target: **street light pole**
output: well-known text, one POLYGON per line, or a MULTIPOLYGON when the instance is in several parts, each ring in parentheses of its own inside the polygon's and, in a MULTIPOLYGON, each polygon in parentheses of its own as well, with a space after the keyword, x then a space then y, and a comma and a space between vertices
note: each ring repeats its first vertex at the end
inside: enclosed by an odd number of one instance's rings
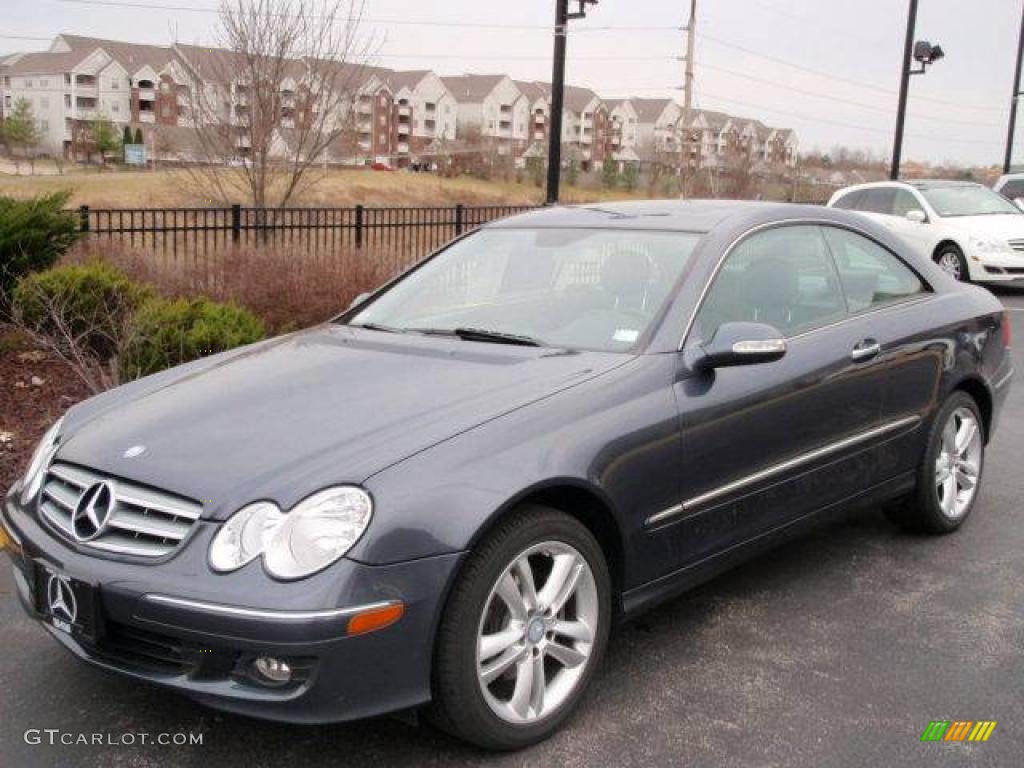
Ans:
POLYGON ((554 36, 554 58, 553 63, 551 113, 549 124, 549 143, 546 204, 551 205, 558 204, 561 164, 561 141, 564 98, 565 68, 568 26, 568 0, 556 0, 556 12, 554 36))
POLYGON ((890 175, 891 180, 898 180, 900 169, 906 110, 910 78, 918 4, 918 0, 910 0, 904 52, 903 64, 892 160, 890 175))
POLYGON ((558 203, 561 165, 561 142, 565 79, 565 66, 568 30, 568 22, 573 19, 584 19, 587 5, 596 5, 599 0, 572 0, 579 6, 576 11, 569 13, 569 0, 556 0, 556 8, 551 108, 551 116, 549 124, 549 145, 546 204, 553 205, 558 203))
POLYGON ((1011 169, 1014 141, 1015 137, 1018 104, 1021 93, 1022 61, 1024 57, 1024 10, 1022 10, 1021 26, 1019 35, 1015 71, 1014 84, 1009 121, 1003 172, 1006 174, 1010 173, 1011 169))

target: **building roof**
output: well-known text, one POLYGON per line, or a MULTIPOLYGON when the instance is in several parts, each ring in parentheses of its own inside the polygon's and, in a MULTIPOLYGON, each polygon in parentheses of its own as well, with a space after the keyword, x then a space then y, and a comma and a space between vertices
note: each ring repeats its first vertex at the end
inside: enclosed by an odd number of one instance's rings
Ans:
POLYGON ((146 66, 150 67, 159 72, 176 58, 171 47, 130 43, 61 33, 54 42, 55 47, 60 40, 66 43, 72 53, 77 53, 80 58, 84 58, 100 47, 131 74, 146 66))
POLYGON ((411 70, 409 71, 391 71, 387 73, 386 78, 389 85, 395 93, 405 87, 414 90, 424 78, 431 74, 431 70, 411 70))
POLYGON ((637 114, 639 121, 643 123, 652 123, 656 121, 670 104, 675 104, 674 100, 667 98, 630 98, 629 100, 637 114))
POLYGON ((551 89, 549 84, 537 81, 523 81, 515 80, 514 83, 527 98, 532 103, 540 99, 544 99, 550 101, 551 89))
POLYGON ((5 60, 3 67, 4 75, 57 74, 72 71, 86 56, 80 52, 47 52, 20 53, 5 60))
POLYGON ((471 103, 481 102, 508 76, 504 75, 482 75, 468 74, 460 76, 443 77, 442 80, 457 101, 471 103))

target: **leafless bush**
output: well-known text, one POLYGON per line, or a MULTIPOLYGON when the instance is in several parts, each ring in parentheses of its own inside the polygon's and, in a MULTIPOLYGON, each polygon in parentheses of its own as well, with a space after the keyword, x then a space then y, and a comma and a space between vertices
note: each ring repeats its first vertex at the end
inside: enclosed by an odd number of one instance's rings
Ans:
POLYGON ((66 258, 75 262, 101 259, 116 266, 134 279, 154 286, 159 293, 171 298, 203 295, 218 301, 232 301, 250 310, 262 319, 271 333, 286 332, 325 321, 345 308, 358 294, 376 289, 408 264, 408 260, 395 253, 364 250, 349 250, 318 254, 297 246, 269 244, 190 254, 185 258, 173 259, 160 252, 130 248, 111 243, 92 242, 78 248, 66 258))

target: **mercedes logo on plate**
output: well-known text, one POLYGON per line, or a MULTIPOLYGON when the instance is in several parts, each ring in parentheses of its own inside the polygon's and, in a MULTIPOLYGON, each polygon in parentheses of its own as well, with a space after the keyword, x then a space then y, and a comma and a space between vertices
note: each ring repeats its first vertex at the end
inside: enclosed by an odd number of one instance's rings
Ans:
POLYGON ((51 615, 55 618, 73 625, 77 617, 77 602, 69 580, 64 577, 52 574, 49 579, 47 586, 47 593, 48 605, 51 615))
POLYGON ((107 482, 98 482, 89 487, 81 496, 75 508, 71 522, 73 534, 78 541, 83 542, 93 539, 103 531, 109 520, 115 504, 115 496, 111 485, 107 482))

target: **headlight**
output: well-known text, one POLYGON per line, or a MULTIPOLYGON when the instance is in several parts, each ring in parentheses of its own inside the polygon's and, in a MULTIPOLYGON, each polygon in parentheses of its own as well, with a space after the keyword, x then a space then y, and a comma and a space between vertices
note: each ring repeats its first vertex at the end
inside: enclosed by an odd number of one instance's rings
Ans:
POLYGON ((1012 250, 1006 241, 991 237, 971 235, 969 239, 969 247, 972 252, 982 254, 991 254, 1007 252, 1012 250))
POLYGON ((238 569, 262 554, 284 515, 277 506, 270 502, 262 501, 250 505, 237 512, 224 524, 212 541, 209 554, 211 566, 217 571, 226 572, 238 569))
POLYGON ((344 555, 355 543, 367 528, 372 515, 372 503, 368 494, 359 488, 342 486, 325 490, 311 496, 296 506, 285 518, 271 540, 264 555, 264 564, 269 574, 282 579, 295 579, 302 578, 322 569, 344 555))
POLYGON ((350 486, 340 486, 321 491, 307 498, 286 514, 271 502, 258 502, 245 507, 230 518, 212 540, 209 556, 211 565, 216 571, 227 572, 239 568, 262 554, 265 568, 272 576, 283 579, 300 579, 323 569, 344 555, 366 530, 372 516, 372 501, 364 490, 350 486))
POLYGON ((62 417, 48 429, 34 450, 22 482, 21 505, 25 506, 29 505, 38 493, 42 484, 45 469, 56 453, 57 445, 57 439, 63 419, 62 417))

